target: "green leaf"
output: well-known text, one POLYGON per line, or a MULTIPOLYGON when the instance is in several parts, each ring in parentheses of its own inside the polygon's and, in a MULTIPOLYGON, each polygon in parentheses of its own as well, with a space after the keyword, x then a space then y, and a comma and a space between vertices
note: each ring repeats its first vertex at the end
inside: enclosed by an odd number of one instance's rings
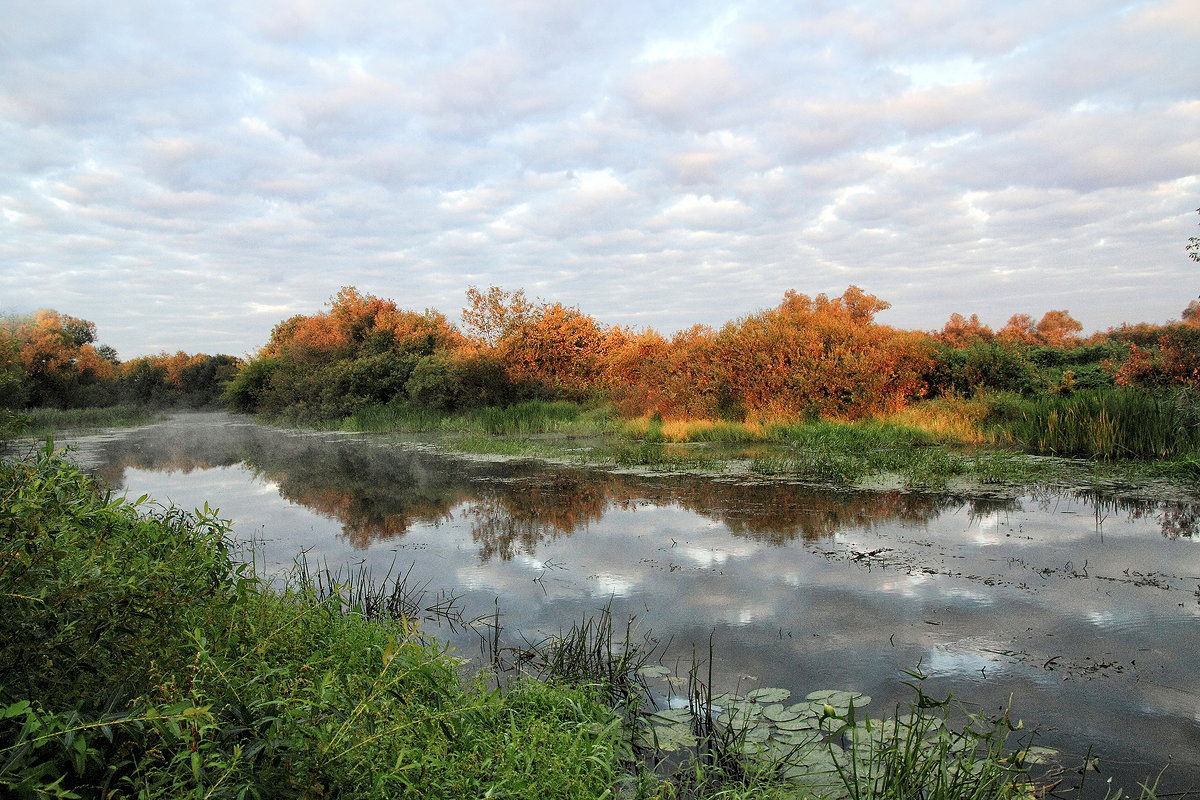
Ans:
POLYGON ((692 732, 691 725, 676 724, 657 727, 653 730, 658 749, 665 751, 671 751, 694 746, 698 741, 692 732))
POLYGON ((647 716, 652 723, 659 724, 668 724, 691 723, 692 717, 690 709, 686 708, 669 708, 653 712, 647 716))
POLYGON ((29 710, 31 706, 29 701, 25 700, 21 700, 8 706, 0 712, 0 719, 6 719, 20 715, 26 714, 29 710))

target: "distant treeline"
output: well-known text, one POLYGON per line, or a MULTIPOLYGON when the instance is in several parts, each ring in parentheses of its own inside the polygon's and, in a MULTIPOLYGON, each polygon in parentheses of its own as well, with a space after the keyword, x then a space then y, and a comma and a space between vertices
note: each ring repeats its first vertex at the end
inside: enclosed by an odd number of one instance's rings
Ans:
POLYGON ((1200 303, 1190 303, 1179 323, 1125 325, 1083 338, 1081 325, 1065 310, 1048 311, 1040 320, 1017 313, 999 331, 956 313, 934 332, 899 330, 874 321, 888 303, 851 285, 840 297, 808 296, 789 291, 778 306, 730 322, 718 329, 698 325, 671 335, 604 324, 574 307, 528 299, 523 291, 469 288, 460 328, 435 311, 414 312, 348 287, 340 290, 323 312, 295 316, 276 325, 263 349, 247 362, 225 355, 164 354, 120 362, 111 348, 95 344, 94 324, 51 311, 0 321, 0 407, 109 405, 119 403, 202 406, 222 398, 231 409, 307 421, 344 418, 369 405, 399 403, 449 412, 537 399, 612 402, 624 417, 753 419, 858 418, 889 413, 925 398, 995 392, 1041 395, 1111 387, 1175 387, 1200 385, 1200 303))
POLYGON ((243 362, 234 356, 178 353, 149 356, 122 362, 112 347, 97 343, 94 323, 50 310, 40 310, 31 315, 0 317, 0 409, 19 410, 36 407, 71 408, 133 404, 161 407, 199 407, 219 405, 225 385, 236 375, 243 362))
POLYGON ((1036 396, 1115 386, 1157 387, 1200 384, 1200 305, 1191 303, 1179 324, 1123 326, 1082 339, 1081 326, 1065 309, 1047 312, 1039 321, 1018 313, 997 331, 955 313, 939 332, 900 331, 874 321, 889 304, 851 285, 840 297, 811 297, 788 291, 779 306, 744 317, 716 329, 698 325, 670 336, 603 324, 576 308, 528 299, 523 291, 468 289, 462 329, 449 323, 442 313, 403 311, 395 303, 343 287, 324 312, 293 317, 276 326, 267 345, 239 371, 225 396, 235 409, 305 420, 341 418, 372 404, 399 403, 451 411, 537 399, 599 400, 613 403, 627 417, 756 419, 857 418, 891 412, 924 398, 995 390, 1036 396))

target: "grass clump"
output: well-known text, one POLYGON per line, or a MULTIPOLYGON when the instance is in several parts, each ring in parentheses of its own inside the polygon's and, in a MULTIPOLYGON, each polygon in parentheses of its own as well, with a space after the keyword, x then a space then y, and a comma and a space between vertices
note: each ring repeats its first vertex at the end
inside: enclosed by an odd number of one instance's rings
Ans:
POLYGON ((501 692, 459 675, 459 660, 425 637, 404 610, 372 619, 360 593, 302 580, 272 589, 231 557, 227 525, 208 507, 194 514, 111 498, 47 447, 32 457, 0 464, 0 532, 6 544, 0 570, 0 693, 0 795, 18 797, 273 798, 461 798, 497 794, 591 799, 603 795, 614 783, 618 760, 613 714, 583 690, 522 681, 501 692))

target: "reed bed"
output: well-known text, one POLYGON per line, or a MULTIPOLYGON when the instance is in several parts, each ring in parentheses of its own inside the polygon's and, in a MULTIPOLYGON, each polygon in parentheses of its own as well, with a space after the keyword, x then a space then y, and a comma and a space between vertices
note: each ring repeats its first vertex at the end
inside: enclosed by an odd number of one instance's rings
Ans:
POLYGON ((1013 401, 997 406, 991 423, 1021 448, 1037 453, 1062 456, 1103 459, 1162 459, 1186 457, 1200 452, 1200 399, 1194 391, 1152 391, 1125 388, 1076 392, 1068 395, 1050 395, 1013 401))
POLYGON ((35 408, 13 415, 13 419, 21 421, 16 431, 24 435, 38 438, 59 430, 73 430, 140 426, 162 420, 162 414, 146 407, 126 404, 122 405, 66 409, 48 408, 35 408))

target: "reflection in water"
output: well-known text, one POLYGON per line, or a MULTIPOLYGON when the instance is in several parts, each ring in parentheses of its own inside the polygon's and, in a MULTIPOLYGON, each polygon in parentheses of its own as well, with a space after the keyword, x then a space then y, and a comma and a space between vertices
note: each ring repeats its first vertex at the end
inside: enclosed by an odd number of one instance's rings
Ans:
POLYGON ((1196 537, 1200 529, 1200 506, 1190 503, 1106 496, 1093 491, 1078 491, 1076 497, 1093 505, 1096 511, 1097 520, 1101 521, 1110 514, 1125 514, 1129 520, 1154 519, 1159 523, 1163 535, 1170 539, 1196 537))
POLYGON ((832 491, 777 482, 764 483, 720 481, 694 476, 653 477, 517 464, 461 463, 456 471, 446 471, 444 457, 420 450, 386 446, 348 435, 291 433, 246 424, 223 427, 195 425, 153 427, 110 442, 101 474, 110 484, 119 487, 126 468, 185 473, 244 463, 258 478, 277 486, 282 497, 340 522, 346 539, 358 549, 403 535, 416 523, 435 524, 450 519, 458 508, 469 518, 481 560, 510 559, 519 554, 532 554, 541 544, 573 533, 602 518, 607 511, 641 505, 678 506, 723 524, 731 534, 770 544, 824 539, 845 528, 868 529, 881 524, 920 524, 949 509, 968 505, 973 515, 1011 506, 1012 501, 970 500, 951 495, 915 494, 898 491, 832 491))
POLYGON ((132 493, 220 505, 247 539, 258 529, 289 559, 300 548, 333 565, 359 559, 380 573, 411 561, 416 579, 460 593, 473 612, 489 609, 498 596, 508 631, 534 636, 554 631, 611 601, 617 614, 635 616, 683 653, 718 642, 717 672, 728 688, 747 681, 805 692, 820 688, 850 688, 875 696, 882 712, 897 698, 902 671, 918 665, 945 687, 995 709, 1015 695, 1019 711, 1042 722, 1045 743, 1081 754, 1092 744, 1129 762, 1115 768, 1127 787, 1173 759, 1166 779, 1185 789, 1200 784, 1200 719, 1192 654, 1200 651, 1200 558, 1196 505, 1123 500, 1094 494, 1052 494, 1000 500, 900 492, 830 491, 778 482, 606 473, 518 462, 496 463, 452 458, 382 437, 279 431, 219 415, 194 415, 173 423, 81 440, 77 460, 132 493))

